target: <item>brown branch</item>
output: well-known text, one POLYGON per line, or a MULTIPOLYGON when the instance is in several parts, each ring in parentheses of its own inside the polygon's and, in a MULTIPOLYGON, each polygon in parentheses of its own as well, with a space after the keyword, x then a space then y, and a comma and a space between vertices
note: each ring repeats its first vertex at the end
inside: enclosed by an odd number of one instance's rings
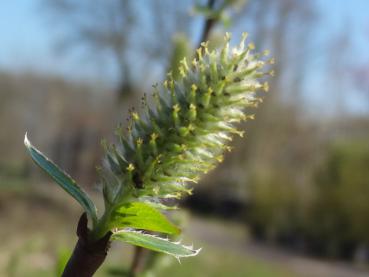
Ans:
MULTIPOLYGON (((207 41, 209 38, 210 33, 217 20, 214 18, 209 17, 209 18, 206 19, 202 33, 200 40, 198 44, 198 49, 201 45, 201 43, 207 41)), ((215 4, 215 0, 209 0, 207 5, 209 9, 213 9, 215 4)))
POLYGON ((141 272, 142 268, 142 261, 145 255, 144 254, 146 253, 144 253, 146 249, 143 248, 138 246, 135 246, 134 249, 134 254, 130 268, 129 273, 129 277, 133 277, 137 276, 137 274, 141 272))
POLYGON ((90 277, 94 274, 104 261, 106 257, 110 245, 109 241, 112 234, 113 233, 109 232, 102 238, 96 242, 92 242, 88 240, 87 216, 86 213, 83 213, 79 220, 78 224, 77 231, 78 240, 73 252, 63 272, 62 277, 90 277))

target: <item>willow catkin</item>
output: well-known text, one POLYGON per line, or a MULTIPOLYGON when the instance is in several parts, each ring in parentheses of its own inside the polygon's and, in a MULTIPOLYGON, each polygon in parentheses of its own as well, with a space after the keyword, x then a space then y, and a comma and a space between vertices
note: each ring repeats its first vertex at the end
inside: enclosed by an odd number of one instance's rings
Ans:
POLYGON ((248 108, 255 107, 263 100, 256 94, 260 90, 268 91, 268 85, 264 80, 267 75, 273 75, 266 65, 273 63, 273 59, 264 58, 268 53, 253 54, 254 45, 251 43, 245 46, 246 34, 243 35, 240 45, 231 50, 229 46, 230 37, 227 33, 223 48, 219 51, 215 50, 210 51, 205 42, 197 51, 197 57, 190 63, 184 58, 179 69, 180 77, 175 80, 168 73, 168 78, 160 85, 155 85, 153 95, 154 105, 148 106, 144 98, 145 107, 141 114, 131 110, 131 117, 127 132, 120 128, 116 131, 119 141, 118 145, 111 145, 105 144, 107 165, 101 174, 104 187, 104 194, 106 202, 117 203, 128 196, 136 198, 144 197, 155 201, 164 198, 180 198, 183 194, 190 193, 188 182, 196 182, 202 174, 206 173, 222 160, 224 151, 231 149, 229 144, 234 134, 243 136, 243 132, 236 127, 237 122, 253 119, 253 115, 247 114, 248 108))

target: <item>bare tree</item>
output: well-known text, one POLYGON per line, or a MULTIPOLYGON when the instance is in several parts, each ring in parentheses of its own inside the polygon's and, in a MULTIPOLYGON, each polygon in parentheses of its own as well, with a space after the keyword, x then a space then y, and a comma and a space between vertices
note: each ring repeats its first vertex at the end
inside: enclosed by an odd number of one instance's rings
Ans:
POLYGON ((104 58, 112 60, 115 64, 119 75, 119 86, 118 90, 120 96, 133 92, 142 81, 142 74, 148 74, 157 63, 165 63, 170 55, 171 37, 175 31, 188 32, 190 27, 188 14, 190 1, 173 1, 167 0, 155 1, 139 0, 135 1, 117 0, 77 0, 41 0, 45 7, 48 14, 60 33, 58 44, 62 49, 69 49, 76 46, 86 47, 92 58, 97 54, 101 54, 104 58))

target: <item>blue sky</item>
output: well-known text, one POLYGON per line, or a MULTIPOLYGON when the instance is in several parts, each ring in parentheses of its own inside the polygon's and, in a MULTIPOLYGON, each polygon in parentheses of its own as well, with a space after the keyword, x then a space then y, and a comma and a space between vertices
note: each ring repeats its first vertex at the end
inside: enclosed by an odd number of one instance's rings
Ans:
MULTIPOLYGON (((0 69, 15 71, 27 71, 46 72, 54 74, 60 74, 68 77, 81 78, 104 78, 102 71, 80 59, 66 55, 57 55, 55 49, 55 34, 53 31, 53 26, 49 25, 46 19, 45 12, 40 5, 41 0, 14 0, 12 1, 2 1, 0 8, 0 33, 1 37, 0 48, 0 69)), ((369 53, 368 49, 369 41, 369 1, 365 0, 318 0, 318 12, 320 16, 319 28, 316 39, 332 36, 336 36, 345 28, 349 28, 352 33, 353 40, 352 51, 352 60, 358 63, 369 64, 369 53)))
POLYGON ((343 30, 350 29, 354 43, 353 48, 360 52, 354 52, 353 58, 362 60, 364 58, 369 58, 369 52, 367 50, 369 43, 369 1, 365 0, 318 0, 318 10, 321 16, 322 23, 320 24, 323 29, 323 31, 327 36, 332 35, 336 35, 343 30))
POLYGON ((3 1, 0 6, 0 34, 1 38, 0 47, 0 70, 21 71, 31 71, 41 73, 47 73, 57 75, 62 75, 68 77, 74 77, 78 79, 92 78, 96 78, 100 72, 87 64, 81 59, 66 55, 62 55, 56 51, 55 39, 56 34, 53 32, 53 28, 48 21, 46 14, 41 5, 41 0, 17 0, 13 1, 3 1))
POLYGON ((37 67, 42 65, 38 65, 41 57, 46 57, 50 56, 51 37, 48 29, 43 22, 42 17, 38 8, 38 1, 32 0, 19 0, 17 1, 2 1, 0 8, 0 33, 1 37, 0 50, 0 66, 7 68, 10 67, 36 66, 37 67))
MULTIPOLYGON (((40 5, 40 0, 17 0, 15 1, 3 1, 0 6, 0 33, 1 37, 0 50, 0 68, 20 69, 25 68, 34 69, 42 71, 49 71, 51 66, 56 62, 62 62, 64 66, 68 66, 69 61, 65 61, 66 57, 62 57, 55 54, 54 47, 54 39, 52 26, 48 26, 48 23, 40 5)), ((322 15, 320 26, 324 26, 323 33, 328 36, 338 34, 343 27, 349 22, 353 35, 355 43, 354 47, 368 58, 366 47, 369 43, 369 1, 363 0, 318 0, 319 13, 322 15)), ((363 56, 355 55, 355 57, 362 60, 363 56)))

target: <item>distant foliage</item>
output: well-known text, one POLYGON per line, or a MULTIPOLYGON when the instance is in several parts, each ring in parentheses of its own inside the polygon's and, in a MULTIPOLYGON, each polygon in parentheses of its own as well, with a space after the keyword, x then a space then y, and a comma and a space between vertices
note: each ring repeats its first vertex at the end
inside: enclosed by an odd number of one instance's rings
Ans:
POLYGON ((305 251, 332 257, 353 258, 357 250, 369 244, 369 146, 366 140, 336 143, 328 148, 325 160, 313 174, 313 191, 308 190, 304 193, 292 181, 287 179, 288 174, 275 172, 271 174, 273 178, 254 183, 251 190, 253 199, 248 215, 248 221, 251 225, 255 235, 287 244, 293 247, 300 247, 305 251))
POLYGON ((362 244, 367 246, 369 242, 369 149, 368 141, 350 141, 352 142, 339 143, 331 148, 324 166, 316 173, 316 197, 312 207, 312 217, 311 222, 315 224, 309 228, 309 232, 319 245, 326 249, 327 254, 335 256, 341 256, 353 251, 362 244))

